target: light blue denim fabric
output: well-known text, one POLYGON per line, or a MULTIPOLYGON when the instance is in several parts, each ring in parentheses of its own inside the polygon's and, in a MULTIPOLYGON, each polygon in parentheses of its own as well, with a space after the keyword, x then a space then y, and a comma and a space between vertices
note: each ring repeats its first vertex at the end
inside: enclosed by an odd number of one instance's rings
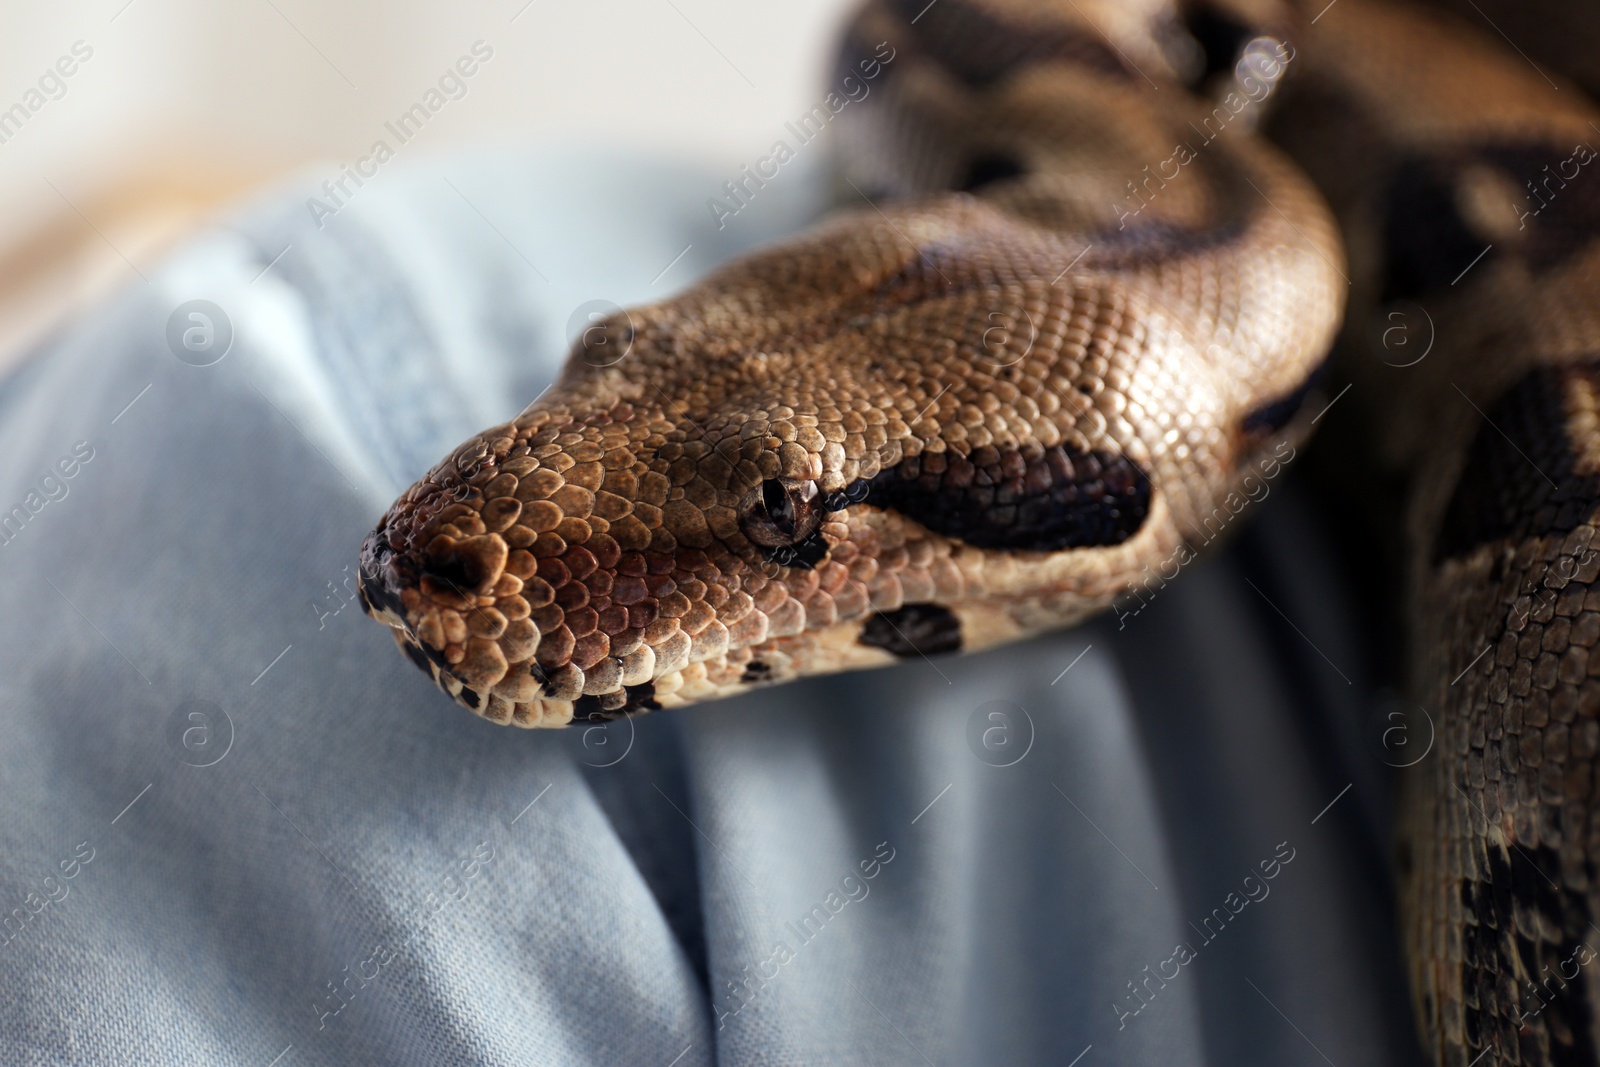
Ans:
POLYGON ((438 693, 352 601, 358 544, 393 496, 466 435, 521 408, 554 376, 579 306, 596 298, 627 305, 664 296, 741 248, 795 227, 814 209, 821 180, 793 167, 720 231, 705 206, 725 174, 558 148, 473 154, 384 173, 319 228, 305 205, 321 174, 229 218, 62 328, 0 391, 0 510, 23 509, 0 545, 0 909, 0 1064, 622 1064, 649 1067, 778 1064, 1385 1064, 1414 1062, 1385 903, 1380 762, 1364 736, 1370 699, 1349 612, 1305 508, 1279 483, 1236 548, 1155 593, 1143 611, 990 653, 819 680, 588 732, 526 733, 479 722, 438 693), (225 323, 188 317, 196 299, 223 309, 232 345, 215 364, 225 323))

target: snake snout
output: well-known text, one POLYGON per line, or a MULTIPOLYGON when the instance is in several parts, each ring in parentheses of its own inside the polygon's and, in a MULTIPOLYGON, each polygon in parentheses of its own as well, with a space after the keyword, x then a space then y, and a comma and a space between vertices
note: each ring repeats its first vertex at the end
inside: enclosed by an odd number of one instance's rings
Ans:
POLYGON ((369 616, 393 626, 404 625, 405 609, 400 594, 401 582, 394 566, 394 553, 387 543, 383 526, 379 525, 363 542, 358 571, 358 595, 363 609, 369 616))
POLYGON ((495 588, 502 586, 508 549, 498 536, 456 537, 449 533, 436 533, 418 548, 410 538, 394 536, 395 528, 406 529, 411 512, 389 513, 363 542, 358 577, 358 592, 365 613, 390 627, 401 650, 448 694, 474 710, 483 709, 488 691, 507 674, 507 662, 493 639, 502 635, 508 626, 503 615, 493 609, 495 588))

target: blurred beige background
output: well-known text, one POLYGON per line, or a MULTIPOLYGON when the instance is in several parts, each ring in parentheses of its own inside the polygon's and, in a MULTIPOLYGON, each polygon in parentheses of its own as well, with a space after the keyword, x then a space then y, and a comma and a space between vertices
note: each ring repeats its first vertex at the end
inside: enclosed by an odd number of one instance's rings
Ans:
POLYGON ((58 5, 8 3, 0 8, 0 342, 0 366, 9 365, 53 323, 113 288, 134 283, 165 247, 239 195, 315 162, 328 174, 366 154, 377 138, 399 144, 386 129, 481 40, 493 53, 387 167, 469 144, 569 137, 721 162, 746 160, 765 151, 785 120, 813 105, 830 66, 832 46, 852 0, 810 0, 795 4, 739 3, 732 0, 355 0, 78 0, 58 5))

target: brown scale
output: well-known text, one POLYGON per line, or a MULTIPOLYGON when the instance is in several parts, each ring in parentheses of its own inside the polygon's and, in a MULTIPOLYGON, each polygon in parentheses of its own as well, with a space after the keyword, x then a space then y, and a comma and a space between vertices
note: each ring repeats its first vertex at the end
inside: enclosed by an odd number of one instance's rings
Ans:
POLYGON ((1317 179, 1339 214, 1350 249, 1353 290, 1344 350, 1368 499, 1381 475, 1406 479, 1411 491, 1405 526, 1410 694, 1431 718, 1436 734, 1429 756, 1403 772, 1397 859, 1402 927, 1420 1028, 1433 1063, 1592 1064, 1600 1061, 1599 821, 1600 655, 1591 655, 1600 634, 1600 271, 1600 166, 1573 164, 1544 199, 1527 188, 1583 144, 1600 145, 1600 111, 1570 85, 1554 90, 1533 67, 1462 25, 1403 7, 1341 0, 1299 44, 1306 58, 1269 132, 1317 179), (1381 339, 1396 324, 1412 332, 1413 349, 1384 348, 1381 339), (1436 341, 1426 358, 1416 363, 1432 324, 1436 341))
POLYGON ((839 117, 836 136, 850 180, 884 195, 785 243, 734 262, 673 299, 619 315, 605 325, 607 360, 577 349, 556 384, 519 417, 470 439, 394 503, 362 548, 362 593, 369 613, 392 627, 400 647, 460 703, 494 722, 539 727, 722 696, 803 675, 891 663, 898 657, 976 648, 1079 620, 1103 608, 1179 547, 1273 445, 1300 439, 1306 420, 1289 420, 1307 377, 1324 357, 1342 306, 1342 254, 1331 219, 1312 187, 1242 124, 1203 148, 1129 217, 1131 184, 1215 113, 1174 79, 1184 63, 1177 16, 1165 5, 948 2, 916 25, 904 3, 870 5, 848 36, 844 65, 893 53, 872 96, 839 117), (987 54, 1011 57, 979 81, 946 63, 972 12, 989 13, 987 54), (1021 164, 973 194, 948 192, 997 151, 1021 164), (1046 26, 1060 48, 1017 50, 1016 37, 1046 26), (1154 94, 1133 63, 1171 90, 1154 94))

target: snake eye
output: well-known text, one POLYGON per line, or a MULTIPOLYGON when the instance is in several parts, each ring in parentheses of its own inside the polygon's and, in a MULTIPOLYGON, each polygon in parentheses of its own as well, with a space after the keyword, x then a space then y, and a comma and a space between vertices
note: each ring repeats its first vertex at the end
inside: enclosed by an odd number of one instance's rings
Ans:
POLYGON ((818 530, 824 517, 815 482, 792 482, 770 478, 750 493, 742 510, 741 529, 750 541, 762 547, 772 549, 786 548, 807 540, 818 530))

